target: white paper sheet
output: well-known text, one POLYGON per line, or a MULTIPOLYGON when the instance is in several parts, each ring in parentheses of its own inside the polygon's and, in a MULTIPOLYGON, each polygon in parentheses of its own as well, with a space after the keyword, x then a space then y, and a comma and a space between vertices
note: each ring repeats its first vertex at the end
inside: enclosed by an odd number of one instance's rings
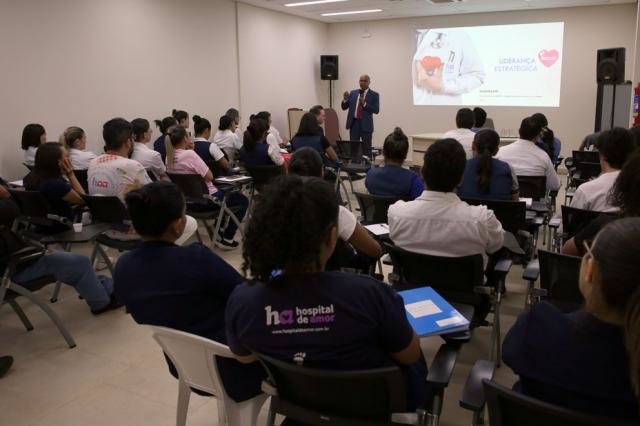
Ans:
POLYGON ((429 299, 418 302, 416 302, 405 305, 406 311, 415 318, 420 318, 426 316, 437 314, 443 311, 429 299))
POLYGON ((366 225, 365 228, 370 232, 377 236, 382 235, 389 234, 389 228, 387 224, 381 223, 382 224, 378 224, 366 225))
POLYGON ((454 316, 452 317, 436 321, 436 324, 441 327, 454 324, 459 323, 463 321, 463 318, 459 316, 454 316))

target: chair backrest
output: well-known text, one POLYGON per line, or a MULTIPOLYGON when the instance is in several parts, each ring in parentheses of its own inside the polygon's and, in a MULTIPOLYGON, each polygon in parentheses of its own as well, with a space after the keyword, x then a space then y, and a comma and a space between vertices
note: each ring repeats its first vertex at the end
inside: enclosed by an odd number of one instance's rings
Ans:
POLYGON ((561 208, 562 215, 563 233, 566 234, 566 239, 572 238, 581 230, 587 226, 601 215, 615 216, 618 214, 614 212, 602 212, 580 209, 564 205, 562 205, 561 208))
POLYGON ((429 286, 433 288, 447 300, 453 302, 475 305, 479 304, 482 299, 480 295, 474 293, 474 287, 484 284, 484 269, 482 255, 478 254, 469 256, 457 257, 449 257, 435 256, 411 252, 398 247, 388 242, 383 242, 385 251, 390 254, 396 272, 401 279, 398 288, 402 289, 429 286))
POLYGON ((519 192, 521 197, 532 198, 537 201, 546 197, 546 176, 517 176, 519 187, 519 192))
POLYGON ((153 337, 162 348, 177 370, 179 379, 185 382, 191 387, 214 395, 219 397, 226 393, 214 357, 235 358, 228 346, 199 336, 166 327, 150 326, 153 331, 153 337))
POLYGON ((579 178, 580 182, 585 182, 599 176, 602 172, 601 163, 585 162, 574 163, 576 170, 580 173, 579 178))
POLYGON ((74 173, 78 181, 81 185, 85 192, 86 193, 88 193, 88 172, 87 168, 82 170, 74 170, 74 173))
POLYGON ((274 165, 243 165, 247 172, 253 179, 253 186, 259 191, 272 179, 283 174, 284 169, 280 166, 274 165))
POLYGON ((52 213, 53 209, 42 194, 38 191, 17 190, 9 189, 11 195, 23 215, 31 219, 35 218, 38 219, 46 219, 47 215, 52 213))
POLYGON ((488 200, 484 199, 463 198, 461 199, 471 205, 483 205, 494 212, 494 214, 501 224, 503 229, 515 235, 519 232, 517 231, 526 229, 526 203, 517 201, 488 200))
POLYGON ((112 224, 121 224, 130 218, 126 207, 118 197, 112 196, 84 195, 82 197, 89 208, 94 222, 102 222, 112 224))
POLYGON ((572 156, 574 164, 579 163, 599 163, 599 151, 574 151, 572 152, 572 156))
POLYGON ((314 424, 323 423, 337 425, 391 424, 391 413, 406 411, 406 398, 404 380, 397 366, 376 369, 355 371, 335 371, 305 367, 281 361, 262 354, 256 354, 268 373, 270 383, 277 389, 277 396, 272 398, 272 406, 278 412, 292 418, 314 424))
POLYGON ((157 177, 156 177, 155 173, 153 173, 150 169, 146 169, 146 172, 151 181, 153 182, 157 181, 157 177))
POLYGON ((337 140, 337 151, 336 153, 339 159, 340 160, 346 163, 350 163, 359 164, 363 162, 363 144, 361 141, 341 140, 337 140))
POLYGON ((489 426, 510 426, 514 425, 523 426, 612 426, 631 426, 619 420, 592 415, 564 408, 535 399, 502 386, 492 381, 484 380, 484 391, 490 418, 489 426))
POLYGON ((195 174, 184 174, 170 173, 168 172, 167 174, 172 182, 178 186, 187 198, 202 198, 202 196, 208 194, 209 192, 207 185, 202 176, 195 174))
POLYGON ((579 289, 579 274, 581 263, 580 257, 566 255, 541 249, 538 249, 538 255, 540 270, 540 287, 546 291, 547 295, 544 299, 552 303, 565 312, 570 312, 580 308, 584 304, 584 299, 579 289))
MULTIPOLYGON (((355 196, 356 196, 363 219, 363 223, 367 224, 380 223, 387 223, 388 219, 388 210, 391 205, 398 201, 404 199, 400 197, 381 196, 358 192, 353 191, 355 196)), ((406 198, 404 200, 409 201, 406 198)))

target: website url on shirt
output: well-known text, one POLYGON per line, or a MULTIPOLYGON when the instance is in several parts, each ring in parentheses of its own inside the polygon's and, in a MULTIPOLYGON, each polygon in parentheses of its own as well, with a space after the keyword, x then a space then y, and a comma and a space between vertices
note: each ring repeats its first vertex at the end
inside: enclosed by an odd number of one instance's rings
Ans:
POLYGON ((318 327, 316 328, 296 328, 292 329, 276 330, 272 331, 272 334, 291 334, 309 332, 313 332, 328 331, 330 327, 318 327))

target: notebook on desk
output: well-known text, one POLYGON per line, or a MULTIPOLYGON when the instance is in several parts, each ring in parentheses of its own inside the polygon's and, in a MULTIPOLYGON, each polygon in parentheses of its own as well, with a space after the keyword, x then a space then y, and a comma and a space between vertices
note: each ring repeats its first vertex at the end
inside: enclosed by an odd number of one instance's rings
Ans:
POLYGON ((236 175, 234 176, 227 176, 214 179, 216 183, 237 184, 249 182, 253 179, 249 176, 243 175, 236 175))
POLYGON ((468 330, 469 326, 469 321, 435 291, 430 287, 423 287, 398 292, 403 297, 408 320, 416 332, 419 337, 426 337, 468 330))
POLYGON ((388 225, 384 223, 379 223, 381 224, 375 224, 367 225, 363 226, 371 233, 376 236, 386 235, 389 234, 389 229, 388 225))

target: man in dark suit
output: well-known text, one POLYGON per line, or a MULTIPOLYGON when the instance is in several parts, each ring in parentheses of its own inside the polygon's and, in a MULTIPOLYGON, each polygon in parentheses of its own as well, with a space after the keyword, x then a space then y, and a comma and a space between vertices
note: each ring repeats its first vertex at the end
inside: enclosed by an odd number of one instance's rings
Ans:
POLYGON ((369 89, 370 79, 369 75, 362 75, 359 80, 360 90, 344 91, 344 98, 341 104, 342 109, 348 111, 346 127, 350 132, 350 140, 362 141, 363 145, 363 154, 367 156, 371 156, 372 138, 372 134, 374 129, 373 122, 373 114, 379 114, 379 93, 369 89))

